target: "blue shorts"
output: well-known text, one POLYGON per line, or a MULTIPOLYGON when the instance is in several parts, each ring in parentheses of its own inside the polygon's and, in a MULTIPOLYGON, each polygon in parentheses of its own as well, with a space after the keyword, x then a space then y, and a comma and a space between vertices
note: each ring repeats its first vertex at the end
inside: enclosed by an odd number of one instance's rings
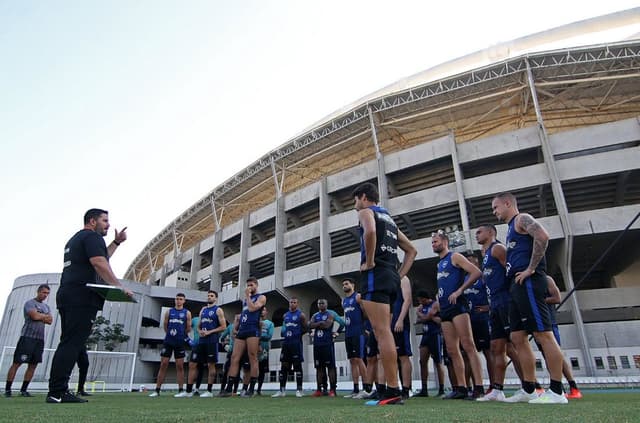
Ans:
POLYGON ((355 358, 359 358, 363 359, 365 356, 365 339, 364 335, 356 335, 356 336, 345 337, 345 346, 348 359, 355 358))
POLYGON ((430 334, 423 334, 420 344, 420 348, 426 348, 429 354, 432 358, 435 363, 438 364, 442 362, 442 333, 430 334))

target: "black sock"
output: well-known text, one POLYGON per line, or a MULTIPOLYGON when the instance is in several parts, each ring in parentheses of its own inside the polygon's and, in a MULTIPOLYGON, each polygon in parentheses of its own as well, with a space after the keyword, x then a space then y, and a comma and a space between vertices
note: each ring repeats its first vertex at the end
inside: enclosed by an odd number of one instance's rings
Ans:
POLYGON ((465 386, 458 386, 457 388, 457 392, 466 396, 468 393, 468 388, 465 386))
POLYGON ((249 387, 250 386, 246 383, 243 383, 242 389, 243 391, 247 391, 249 387))
POLYGON ((12 381, 6 381, 5 387, 5 391, 8 392, 12 391, 11 390, 12 385, 12 381))
POLYGON ((249 392, 252 393, 254 392, 255 386, 257 382, 257 377, 251 377, 250 379, 249 392))
POLYGON ((428 387, 428 382, 426 381, 422 381, 421 386, 422 384, 421 391, 423 392, 427 392, 428 390, 427 385, 428 387))
POLYGON ((364 383, 363 386, 364 391, 369 392, 369 394, 372 390, 372 384, 370 384, 364 383))
POLYGON ((208 384, 207 386, 207 390, 208 392, 212 392, 213 384, 208 384))
POLYGON ((534 392, 536 388, 536 383, 534 382, 523 381, 522 384, 522 389, 528 394, 530 394, 534 392))
POLYGON ((193 384, 187 384, 187 388, 186 389, 187 393, 191 393, 193 389, 193 384))
POLYGON ((161 394, 160 393, 161 388, 160 387, 156 387, 155 390, 157 394, 161 394))
POLYGON ((483 385, 475 385, 474 384, 473 393, 478 394, 484 394, 484 390, 483 385))
POLYGON ((399 396, 401 396, 403 391, 404 391, 404 387, 402 390, 398 387, 390 387, 386 386, 385 389, 384 393, 383 398, 391 398, 399 396))
POLYGON ((183 387, 179 387, 179 388, 178 392, 181 393, 179 392, 183 392, 184 388, 183 390, 183 387))
POLYGON ((21 388, 21 392, 26 392, 29 384, 31 382, 29 381, 23 381, 21 388))
POLYGON ((563 389, 562 382, 551 379, 550 382, 550 390, 559 395, 562 395, 563 393, 563 389))
POLYGON ((403 396, 407 396, 408 398, 410 389, 409 387, 404 387, 403 385, 402 390, 402 392, 403 396))
POLYGON ((502 391, 504 388, 503 384, 495 383, 492 386, 492 388, 498 390, 502 391))
POLYGON ((535 389, 543 389, 539 382, 537 381, 535 381, 534 386, 535 389))
POLYGON ((238 378, 231 376, 229 376, 226 388, 226 392, 232 392, 233 389, 236 384, 238 380, 238 378))
POLYGON ((569 380, 568 382, 571 389, 578 389, 577 385, 575 381, 576 380, 569 380))
POLYGON ((357 381, 355 384, 354 382, 353 392, 355 393, 359 393, 359 384, 357 381))
POLYGON ((295 372, 295 376, 297 389, 298 390, 302 391, 303 387, 303 373, 301 370, 295 372))
POLYGON ((385 394, 386 390, 386 386, 385 384, 381 384, 376 382, 376 389, 378 393, 379 398, 380 397, 385 394))

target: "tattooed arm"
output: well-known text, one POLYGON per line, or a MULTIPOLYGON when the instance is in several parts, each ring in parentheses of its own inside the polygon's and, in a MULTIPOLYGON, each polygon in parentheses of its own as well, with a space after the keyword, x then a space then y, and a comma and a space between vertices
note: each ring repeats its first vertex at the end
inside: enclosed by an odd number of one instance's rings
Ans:
POLYGON ((527 278, 532 275, 540 262, 544 257, 548 245, 549 235, 542 225, 529 214, 524 213, 517 216, 516 226, 516 230, 521 233, 528 233, 533 239, 533 246, 530 261, 528 268, 521 272, 516 273, 516 282, 520 284, 527 278))

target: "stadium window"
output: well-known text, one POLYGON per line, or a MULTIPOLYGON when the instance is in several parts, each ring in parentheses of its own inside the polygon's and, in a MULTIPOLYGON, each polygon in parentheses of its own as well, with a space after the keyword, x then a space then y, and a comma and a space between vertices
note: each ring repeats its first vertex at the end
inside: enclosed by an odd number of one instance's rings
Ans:
POLYGON ((630 364, 628 356, 620 356, 621 366, 624 369, 630 369, 630 364))
POLYGON ((594 357, 595 362, 597 370, 598 369, 604 369, 604 363, 602 357, 596 356, 598 357, 594 357))
POLYGON ((616 361, 615 356, 607 356, 608 366, 609 364, 609 369, 615 370, 618 368, 617 365, 616 361))
POLYGON ((577 357, 572 357, 570 358, 572 369, 575 370, 579 370, 580 368, 579 361, 577 357))
POLYGON ((635 365, 635 367, 640 369, 640 355, 634 355, 633 357, 635 365))
POLYGON ((536 359, 535 366, 537 371, 538 370, 540 371, 543 370, 542 363, 540 359, 536 359))
POLYGON ((342 377, 344 376, 344 367, 340 366, 339 369, 339 376, 342 377))

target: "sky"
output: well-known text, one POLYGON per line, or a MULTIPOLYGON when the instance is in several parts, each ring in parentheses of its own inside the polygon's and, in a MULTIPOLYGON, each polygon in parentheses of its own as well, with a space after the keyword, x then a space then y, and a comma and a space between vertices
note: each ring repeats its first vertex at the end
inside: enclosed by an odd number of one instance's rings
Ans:
POLYGON ((17 276, 36 273, 62 272, 63 245, 82 225, 83 212, 92 207, 108 209, 112 227, 105 241, 113 240, 113 229, 127 227, 128 238, 110 260, 116 275, 122 277, 131 262, 166 225, 219 184, 327 115, 389 84, 442 63, 523 36, 584 19, 636 7, 637 1, 582 2, 577 9, 568 2, 544 0, 518 6, 511 1, 449 2, 352 0, 348 1, 174 1, 152 0, 70 1, 0 0, 0 222, 3 231, 0 246, 0 317, 17 276))

